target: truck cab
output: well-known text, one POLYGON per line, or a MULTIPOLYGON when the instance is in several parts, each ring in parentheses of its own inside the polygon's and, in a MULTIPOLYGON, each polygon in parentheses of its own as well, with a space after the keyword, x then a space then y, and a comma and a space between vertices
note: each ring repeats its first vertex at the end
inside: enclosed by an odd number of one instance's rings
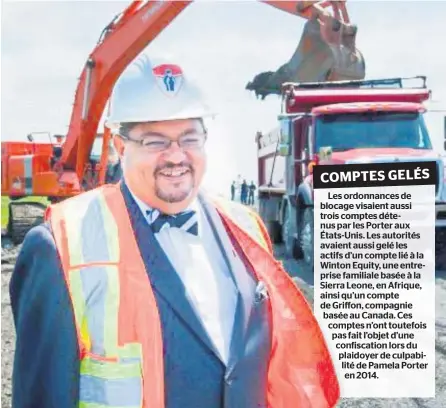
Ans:
POLYGON ((361 81, 350 81, 310 84, 284 84, 282 99, 282 112, 279 116, 279 126, 266 134, 258 133, 256 138, 258 149, 259 212, 269 231, 271 238, 275 243, 283 242, 288 255, 297 258, 303 258, 308 265, 313 268, 313 196, 312 169, 314 165, 334 164, 377 163, 397 161, 436 161, 438 174, 436 189, 436 224, 438 243, 436 249, 446 251, 446 158, 434 150, 424 118, 426 107, 422 104, 431 97, 423 76, 405 79, 419 81, 422 85, 414 87, 404 87, 404 78, 361 81))

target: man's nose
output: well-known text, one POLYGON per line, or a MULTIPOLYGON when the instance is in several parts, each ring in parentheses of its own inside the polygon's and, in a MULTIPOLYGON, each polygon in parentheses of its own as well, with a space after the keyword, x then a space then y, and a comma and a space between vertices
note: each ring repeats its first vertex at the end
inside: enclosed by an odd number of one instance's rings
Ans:
POLYGON ((177 142, 173 142, 168 149, 164 152, 163 157, 169 161, 175 163, 179 163, 185 160, 186 156, 186 154, 184 150, 179 146, 177 142))

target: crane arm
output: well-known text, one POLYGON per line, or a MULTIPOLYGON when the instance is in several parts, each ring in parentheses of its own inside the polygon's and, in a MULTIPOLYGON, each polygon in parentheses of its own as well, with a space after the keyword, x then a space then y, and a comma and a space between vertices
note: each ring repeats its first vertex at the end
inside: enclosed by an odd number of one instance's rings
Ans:
MULTIPOLYGON (((83 70, 76 90, 74 103, 68 133, 63 148, 61 162, 65 170, 75 170, 79 180, 82 180, 84 169, 88 159, 104 109, 113 89, 114 84, 130 62, 174 20, 192 1, 134 1, 104 29, 98 44, 90 55, 83 70)), ((325 9, 331 5, 338 15, 337 1, 260 1, 286 12, 308 19, 317 16, 326 15, 325 9)))

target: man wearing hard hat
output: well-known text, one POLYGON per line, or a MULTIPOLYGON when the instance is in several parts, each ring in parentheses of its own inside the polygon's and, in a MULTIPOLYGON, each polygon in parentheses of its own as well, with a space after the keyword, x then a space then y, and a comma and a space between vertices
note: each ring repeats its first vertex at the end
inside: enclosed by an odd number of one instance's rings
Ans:
POLYGON ((114 130, 114 141, 122 163, 123 179, 120 183, 98 188, 49 207, 44 225, 35 228, 26 236, 11 282, 11 300, 17 332, 17 343, 13 381, 13 407, 18 408, 38 407, 89 408, 121 407, 144 408, 311 408, 333 407, 339 399, 339 388, 332 362, 319 327, 304 297, 272 254, 271 242, 260 219, 249 207, 209 196, 200 187, 206 165, 205 143, 209 136, 203 119, 210 114, 198 89, 178 66, 170 61, 154 62, 143 55, 124 71, 112 92, 108 125, 114 130))

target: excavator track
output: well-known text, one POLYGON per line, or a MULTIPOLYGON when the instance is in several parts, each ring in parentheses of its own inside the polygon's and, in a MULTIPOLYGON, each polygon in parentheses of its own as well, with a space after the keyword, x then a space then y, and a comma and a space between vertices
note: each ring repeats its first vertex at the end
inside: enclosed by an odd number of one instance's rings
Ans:
POLYGON ((28 231, 35 226, 40 225, 44 220, 44 214, 47 207, 46 205, 38 202, 27 202, 23 201, 17 202, 11 201, 8 206, 9 218, 6 233, 6 235, 14 245, 18 245, 22 243, 28 231))

